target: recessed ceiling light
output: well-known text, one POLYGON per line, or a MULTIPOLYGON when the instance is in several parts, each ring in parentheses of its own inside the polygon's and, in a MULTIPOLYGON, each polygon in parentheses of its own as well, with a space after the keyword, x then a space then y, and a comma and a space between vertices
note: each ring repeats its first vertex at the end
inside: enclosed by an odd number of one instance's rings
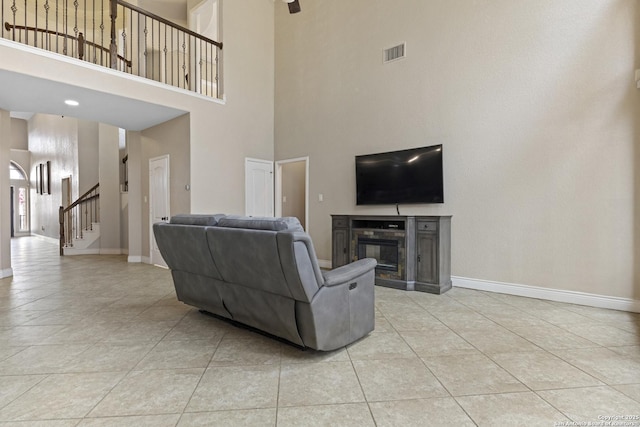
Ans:
POLYGON ((69 99, 68 99, 64 101, 66 105, 70 106, 74 106, 74 107, 79 105, 79 102, 75 100, 69 99))

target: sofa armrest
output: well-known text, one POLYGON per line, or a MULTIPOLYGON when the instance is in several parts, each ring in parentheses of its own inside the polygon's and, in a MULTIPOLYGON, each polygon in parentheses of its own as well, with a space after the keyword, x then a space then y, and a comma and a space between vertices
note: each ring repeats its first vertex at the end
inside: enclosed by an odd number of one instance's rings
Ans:
POLYGON ((371 270, 375 268, 377 264, 377 260, 370 258, 364 258, 329 271, 323 271, 322 275, 323 275, 325 281, 323 286, 336 286, 355 279, 371 270))

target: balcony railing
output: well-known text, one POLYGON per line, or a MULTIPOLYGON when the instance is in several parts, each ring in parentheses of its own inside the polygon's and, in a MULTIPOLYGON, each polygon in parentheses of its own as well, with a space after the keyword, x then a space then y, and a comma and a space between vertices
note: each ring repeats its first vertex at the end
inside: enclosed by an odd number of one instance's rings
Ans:
POLYGON ((222 43, 210 39, 145 10, 121 0, 0 0, 2 25, 0 35, 4 38, 153 80, 215 98, 221 97, 219 65, 222 43))

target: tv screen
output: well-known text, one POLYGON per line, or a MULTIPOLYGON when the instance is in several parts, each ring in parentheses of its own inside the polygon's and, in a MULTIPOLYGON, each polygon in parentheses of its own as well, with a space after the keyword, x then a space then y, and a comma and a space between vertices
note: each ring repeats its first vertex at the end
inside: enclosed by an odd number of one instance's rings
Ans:
POLYGON ((383 153, 356 156, 356 169, 357 205, 431 203, 444 203, 443 186, 443 155, 442 144, 433 146, 383 153))

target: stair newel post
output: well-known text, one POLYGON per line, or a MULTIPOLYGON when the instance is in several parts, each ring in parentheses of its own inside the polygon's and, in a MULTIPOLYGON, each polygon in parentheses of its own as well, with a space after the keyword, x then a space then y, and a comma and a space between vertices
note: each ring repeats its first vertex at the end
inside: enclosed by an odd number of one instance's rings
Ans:
POLYGON ((116 33, 117 6, 117 0, 110 0, 110 16, 111 22, 110 35, 111 39, 110 48, 110 67, 117 70, 118 66, 117 42, 116 33))
POLYGON ((65 232, 64 225, 64 208, 60 205, 59 212, 60 237, 59 246, 60 256, 63 256, 64 254, 65 232))

